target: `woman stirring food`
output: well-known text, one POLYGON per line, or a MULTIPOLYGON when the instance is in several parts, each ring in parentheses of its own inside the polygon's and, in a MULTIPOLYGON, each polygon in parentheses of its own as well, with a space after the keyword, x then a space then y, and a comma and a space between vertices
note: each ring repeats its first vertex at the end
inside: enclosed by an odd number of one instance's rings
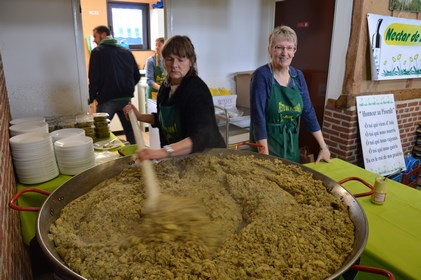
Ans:
POLYGON ((136 117, 139 121, 148 123, 155 127, 159 128, 160 141, 163 148, 160 149, 148 148, 138 151, 137 156, 139 160, 154 159, 160 159, 171 156, 179 156, 202 151, 206 148, 224 148, 225 144, 216 124, 215 113, 212 97, 209 89, 202 79, 198 76, 196 66, 196 56, 193 44, 187 36, 174 36, 166 41, 161 51, 164 61, 164 65, 167 75, 162 85, 159 90, 157 98, 157 113, 149 114, 142 114, 131 104, 127 105, 124 109, 127 118, 129 110, 134 110, 136 117))
POLYGON ((268 50, 272 61, 260 67, 254 72, 251 81, 250 90, 251 120, 251 141, 260 144, 259 153, 273 155, 299 163, 299 147, 298 143, 299 127, 299 121, 301 117, 306 127, 312 133, 321 148, 316 161, 324 160, 330 163, 330 152, 325 142, 311 102, 307 86, 302 72, 292 67, 291 63, 297 48, 297 37, 294 30, 286 26, 279 26, 274 29, 269 37, 269 43, 268 50))

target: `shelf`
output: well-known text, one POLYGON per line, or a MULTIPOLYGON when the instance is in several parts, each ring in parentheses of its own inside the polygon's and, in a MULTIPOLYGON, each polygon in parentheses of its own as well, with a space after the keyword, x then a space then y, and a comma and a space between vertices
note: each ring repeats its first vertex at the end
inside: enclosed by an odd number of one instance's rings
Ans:
POLYGON ((215 116, 217 120, 218 124, 219 130, 225 141, 227 145, 227 147, 231 145, 246 141, 249 141, 250 131, 249 126, 250 128, 250 119, 249 110, 245 111, 247 112, 241 110, 241 115, 234 117, 229 117, 230 112, 229 109, 222 108, 215 105, 216 111, 223 111, 223 113, 217 113, 215 116), (227 128, 227 123, 229 124, 227 128))
MULTIPOLYGON (((236 144, 241 142, 248 141, 249 141, 249 128, 242 128, 232 124, 229 124, 228 131, 228 145, 236 144)), ((219 130, 223 137, 226 142, 226 125, 221 125, 223 126, 219 126, 219 130)))

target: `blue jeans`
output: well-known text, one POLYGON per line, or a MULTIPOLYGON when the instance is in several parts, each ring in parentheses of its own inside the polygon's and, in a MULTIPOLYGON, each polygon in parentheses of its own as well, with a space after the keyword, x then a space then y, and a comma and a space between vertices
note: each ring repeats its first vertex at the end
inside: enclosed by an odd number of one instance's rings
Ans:
POLYGON ((126 140, 132 144, 135 144, 134 134, 130 121, 126 118, 124 114, 123 109, 129 102, 130 101, 115 101, 111 100, 99 105, 98 104, 96 111, 99 112, 104 112, 109 114, 109 119, 112 120, 115 114, 117 114, 119 118, 125 134, 126 136, 126 140))

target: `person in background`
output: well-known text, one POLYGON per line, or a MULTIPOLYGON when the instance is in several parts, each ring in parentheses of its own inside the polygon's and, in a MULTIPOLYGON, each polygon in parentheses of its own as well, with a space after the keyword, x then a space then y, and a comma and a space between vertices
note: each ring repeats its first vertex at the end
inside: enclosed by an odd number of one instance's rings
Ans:
POLYGON ((268 49, 271 60, 270 62, 256 69, 252 76, 250 86, 251 132, 251 141, 261 145, 258 149, 259 153, 273 155, 299 163, 299 123, 301 118, 320 146, 320 150, 316 162, 323 160, 330 162, 330 151, 326 144, 312 104, 310 98, 309 93, 303 73, 290 65, 297 49, 297 37, 295 31, 287 26, 277 26, 270 35, 268 49))
POLYGON ((155 53, 146 60, 145 71, 146 69, 147 86, 148 84, 147 91, 147 98, 151 98, 155 97, 165 76, 165 72, 163 66, 163 62, 161 56, 161 49, 165 42, 163 37, 160 37, 155 40, 155 53))
POLYGON ((97 26, 93 31, 94 41, 98 46, 93 49, 90 56, 89 67, 89 105, 97 103, 96 112, 103 112, 108 113, 110 121, 117 114, 125 133, 127 142, 135 143, 134 134, 130 123, 125 117, 123 109, 130 101, 133 95, 136 84, 139 82, 140 78, 139 68, 131 51, 119 45, 117 41, 110 34, 109 28, 105 26, 97 26))
POLYGON ((136 116, 139 121, 150 123, 154 127, 159 127, 160 142, 163 148, 159 149, 148 148, 140 150, 137 154, 138 160, 155 159, 161 159, 167 157, 184 155, 195 152, 200 152, 207 148, 225 147, 224 141, 216 123, 214 106, 210 90, 203 80, 198 76, 196 66, 196 56, 193 44, 187 36, 179 36, 177 35, 167 40, 162 49, 162 54, 167 75, 162 85, 159 90, 157 98, 157 113, 149 114, 140 114, 138 110, 131 104, 127 105, 124 109, 127 119, 130 110, 134 110, 136 116))

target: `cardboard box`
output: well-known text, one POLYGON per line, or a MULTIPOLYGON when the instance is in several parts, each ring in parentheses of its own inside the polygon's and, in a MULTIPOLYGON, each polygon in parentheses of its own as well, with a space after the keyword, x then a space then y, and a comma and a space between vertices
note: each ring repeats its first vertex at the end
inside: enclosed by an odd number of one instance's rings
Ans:
POLYGON ((213 96, 213 102, 215 106, 217 106, 228 109, 233 108, 237 107, 236 106, 237 95, 226 95, 222 96, 213 96))

